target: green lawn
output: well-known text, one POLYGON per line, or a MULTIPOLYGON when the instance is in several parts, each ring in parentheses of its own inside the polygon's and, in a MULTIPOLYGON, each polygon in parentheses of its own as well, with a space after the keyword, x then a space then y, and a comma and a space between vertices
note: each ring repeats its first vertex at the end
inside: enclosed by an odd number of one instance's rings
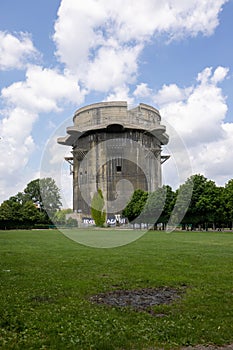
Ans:
POLYGON ((88 247, 77 243, 55 230, 45 231, 0 231, 0 349, 97 349, 175 349, 185 345, 206 344, 225 344, 233 342, 233 233, 191 232, 166 233, 162 232, 149 232, 131 244, 109 249, 100 249, 88 247), (157 317, 145 312, 138 312, 125 308, 114 308, 90 303, 89 298, 98 293, 119 289, 129 289, 164 286, 179 287, 187 285, 185 296, 172 304, 153 307, 154 312, 165 316, 157 317))

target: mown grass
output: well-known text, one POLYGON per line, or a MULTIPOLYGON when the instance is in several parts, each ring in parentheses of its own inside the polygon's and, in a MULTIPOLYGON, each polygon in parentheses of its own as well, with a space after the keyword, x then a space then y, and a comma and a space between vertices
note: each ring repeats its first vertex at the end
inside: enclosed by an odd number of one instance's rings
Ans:
POLYGON ((150 232, 131 244, 116 248, 106 249, 99 249, 83 246, 67 238, 58 231, 0 231, 0 349, 7 349, 117 349, 175 349, 185 345, 206 344, 225 344, 233 342, 233 233, 197 232, 180 232, 174 233, 150 232), (114 308, 90 303, 89 297, 98 293, 118 289, 129 289, 165 286, 178 287, 187 286, 185 295, 173 304, 153 307, 155 313, 164 317, 157 317, 145 312, 138 312, 125 308, 114 308))

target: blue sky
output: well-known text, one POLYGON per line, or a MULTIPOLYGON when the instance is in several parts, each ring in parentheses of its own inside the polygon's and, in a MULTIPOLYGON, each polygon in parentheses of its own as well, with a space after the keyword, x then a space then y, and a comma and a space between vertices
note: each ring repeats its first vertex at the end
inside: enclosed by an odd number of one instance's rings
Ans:
MULTIPOLYGON (((75 110, 84 105, 105 100, 126 100, 131 106, 141 102, 150 104, 159 109, 162 117, 162 122, 173 137, 164 151, 173 157, 163 165, 164 182, 175 188, 191 173, 200 173, 222 185, 233 177, 233 167, 231 159, 233 144, 233 48, 232 41, 233 25, 232 21, 233 7, 233 0, 166 0, 162 2, 158 0, 146 0, 142 3, 131 0, 88 0, 84 2, 77 0, 6 1, 0 0, 0 169, 0 202, 23 189, 30 180, 42 176, 41 164, 44 152, 51 153, 48 158, 54 167, 51 171, 51 175, 57 172, 56 166, 61 163, 65 152, 70 151, 56 144, 56 137, 65 135, 65 127, 70 125, 75 110), (176 148, 177 138, 182 141, 190 166, 186 164, 176 148), (49 146, 45 145, 50 140, 49 146)), ((65 173, 66 180, 62 181, 64 187, 70 188, 70 176, 65 173)))

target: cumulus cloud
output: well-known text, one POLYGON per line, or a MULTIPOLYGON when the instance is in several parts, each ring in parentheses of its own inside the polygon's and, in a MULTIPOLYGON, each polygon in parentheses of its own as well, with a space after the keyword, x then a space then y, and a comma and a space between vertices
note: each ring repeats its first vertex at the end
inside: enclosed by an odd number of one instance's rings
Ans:
POLYGON ((17 82, 1 90, 1 98, 6 107, 1 113, 2 117, 0 124, 1 147, 0 148, 0 180, 2 184, 2 196, 12 190, 12 182, 16 188, 20 182, 20 173, 22 172, 21 176, 24 177, 23 169, 26 167, 31 156, 35 149, 35 145, 32 136, 33 127, 38 118, 40 113, 59 112, 63 109, 63 105, 69 103, 82 103, 86 91, 81 91, 77 84, 76 80, 66 72, 63 74, 51 69, 46 69, 39 66, 29 66, 26 72, 26 77, 25 81, 17 82))
POLYGON ((30 35, 27 33, 19 33, 18 36, 14 35, 10 33, 0 31, 0 70, 19 69, 23 68, 27 65, 29 61, 34 59, 39 56, 38 52, 35 48, 32 42, 30 35))
POLYGON ((229 0, 212 0, 208 1, 198 0, 183 1, 177 0, 162 1, 156 0, 146 0, 142 2, 136 2, 132 0, 120 0, 116 2, 112 0, 88 0, 84 2, 73 0, 62 0, 58 13, 58 18, 55 24, 54 40, 57 48, 56 54, 61 62, 65 64, 67 68, 78 76, 86 88, 91 90, 104 91, 122 85, 130 83, 137 73, 139 57, 146 43, 154 37, 165 34, 169 40, 190 36, 195 36, 199 33, 209 35, 213 33, 218 24, 218 16, 224 3, 229 0))
POLYGON ((35 111, 39 113, 42 112, 59 111, 59 102, 66 100, 75 103, 79 103, 83 101, 84 96, 84 92, 81 92, 79 87, 74 77, 60 73, 55 70, 43 68, 39 66, 30 66, 26 73, 26 80, 14 83, 8 87, 2 89, 2 97, 8 104, 12 104, 26 109, 35 111))
MULTIPOLYGON (((173 131, 170 127, 174 128, 187 149, 192 166, 192 173, 202 173, 209 178, 213 178, 220 184, 224 184, 228 179, 232 177, 233 167, 232 162, 229 161, 229 149, 233 149, 233 140, 232 135, 233 127, 233 123, 224 123, 227 111, 227 107, 226 98, 223 93, 222 89, 218 86, 227 76, 229 69, 219 66, 214 70, 210 67, 208 67, 198 74, 196 84, 185 89, 173 84, 168 86, 164 85, 153 97, 155 102, 159 105, 162 118, 164 123, 168 122, 167 131, 171 136, 168 148, 171 151, 176 148, 176 137, 173 137, 173 131)), ((165 174, 173 174, 172 167, 174 170, 174 159, 164 164, 165 174)), ((170 178, 171 184, 175 180, 170 178)))
POLYGON ((134 99, 130 96, 130 91, 129 87, 125 85, 125 86, 118 87, 114 89, 112 93, 111 93, 107 96, 106 101, 121 101, 121 100, 129 102, 128 103, 128 105, 132 105, 134 103, 134 99))
POLYGON ((162 89, 159 90, 154 98, 155 102, 161 106, 164 105, 176 102, 180 102, 184 100, 189 96, 192 91, 192 87, 184 89, 180 88, 175 84, 170 84, 168 85, 164 84, 162 88, 162 89))
POLYGON ((28 178, 26 167, 29 157, 35 149, 35 145, 32 136, 30 135, 33 123, 38 115, 29 112, 20 108, 16 108, 5 112, 5 117, 0 122, 0 133, 1 137, 0 142, 0 180, 1 187, 0 195, 1 199, 5 198, 6 194, 11 195, 15 194, 17 189, 20 190, 20 184, 28 178))
POLYGON ((163 86, 163 87, 154 97, 154 101, 160 105, 161 102, 161 112, 172 125, 175 125, 177 131, 182 134, 182 136, 186 144, 190 147, 196 146, 199 142, 210 142, 222 138, 224 132, 221 126, 227 112, 227 108, 226 99, 222 92, 221 88, 216 84, 220 81, 215 79, 221 70, 221 77, 226 76, 228 71, 228 68, 218 67, 213 73, 211 68, 208 67, 198 74, 197 80, 197 84, 186 89, 180 88, 176 85, 163 86))
POLYGON ((85 78, 85 85, 91 90, 97 90, 103 92, 105 92, 117 87, 124 85, 127 81, 128 84, 135 82, 136 75, 137 69, 137 63, 135 59, 138 55, 141 50, 141 46, 139 45, 133 47, 102 47, 98 52, 95 58, 92 63, 89 67, 87 74, 85 78))
POLYGON ((149 85, 145 83, 141 83, 137 85, 135 91, 134 89, 133 95, 137 98, 146 98, 150 96, 151 96, 152 92, 152 90, 147 86, 149 85))

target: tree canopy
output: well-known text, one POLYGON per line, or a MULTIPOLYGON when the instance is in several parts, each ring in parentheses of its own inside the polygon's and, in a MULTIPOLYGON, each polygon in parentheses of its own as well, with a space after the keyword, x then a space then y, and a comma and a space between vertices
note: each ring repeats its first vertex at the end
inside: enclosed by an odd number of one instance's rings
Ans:
MULTIPOLYGON (((140 189, 136 189, 133 194, 122 213, 122 215, 128 218, 130 222, 147 223, 153 225, 161 223, 165 226, 170 223, 171 217, 175 224, 181 224, 185 227, 209 229, 207 227, 220 228, 223 226, 233 228, 233 179, 229 180, 224 187, 217 186, 214 181, 208 179, 202 175, 197 174, 191 176, 174 192, 170 186, 164 186, 156 191, 149 194, 149 193, 140 189)), ((61 200, 60 191, 53 178, 46 178, 33 180, 29 182, 23 192, 20 192, 6 200, 0 206, 0 228, 16 227, 24 225, 32 226, 37 224, 44 223, 50 224, 53 222, 60 224, 65 224, 65 215, 73 210, 61 210, 61 200)), ((104 200, 102 192, 99 188, 93 197, 91 207, 91 214, 97 226, 103 226, 106 218, 106 213, 104 209, 104 200)))
POLYGON ((61 201, 60 192, 55 182, 52 178, 45 178, 41 179, 37 179, 30 182, 26 187, 23 192, 20 192, 6 200, 1 204, 0 209, 0 226, 9 227, 16 227, 24 225, 31 226, 41 223, 50 223, 57 210, 61 208, 61 201))
POLYGON ((156 191, 149 194, 141 190, 135 190, 129 202, 123 211, 123 215, 127 217, 130 222, 137 221, 145 222, 152 224, 162 223, 164 225, 168 224, 170 218, 172 217, 173 223, 181 224, 185 227, 189 226, 193 229, 198 228, 208 229, 208 227, 216 228, 220 228, 224 225, 228 227, 233 227, 233 179, 228 182, 224 187, 217 186, 214 181, 208 179, 202 175, 197 174, 190 177, 174 192, 170 186, 164 186, 156 191))

